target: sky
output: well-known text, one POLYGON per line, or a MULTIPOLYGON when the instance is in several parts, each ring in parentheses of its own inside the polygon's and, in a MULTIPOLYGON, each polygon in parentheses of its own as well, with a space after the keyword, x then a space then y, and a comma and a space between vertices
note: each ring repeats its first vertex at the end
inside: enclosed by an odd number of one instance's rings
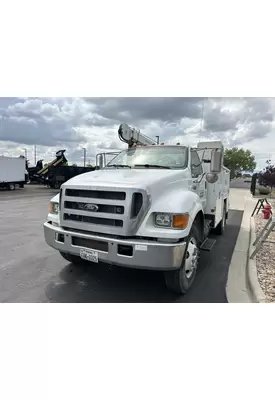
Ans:
POLYGON ((69 162, 83 165, 84 148, 86 148, 87 162, 94 163, 96 153, 101 152, 118 151, 126 147, 118 138, 117 131, 119 124, 124 122, 140 130, 148 136, 152 137, 159 136, 161 141, 171 144, 179 143, 190 145, 195 145, 202 140, 222 140, 226 149, 235 146, 251 150, 257 159, 257 169, 263 168, 267 159, 271 158, 275 163, 275 98, 201 98, 197 97, 121 98, 54 98, 0 97, 0 155, 18 156, 26 151, 30 164, 34 165, 34 144, 37 150, 37 159, 43 159, 45 163, 53 160, 56 152, 61 149, 66 149, 66 156, 69 162))

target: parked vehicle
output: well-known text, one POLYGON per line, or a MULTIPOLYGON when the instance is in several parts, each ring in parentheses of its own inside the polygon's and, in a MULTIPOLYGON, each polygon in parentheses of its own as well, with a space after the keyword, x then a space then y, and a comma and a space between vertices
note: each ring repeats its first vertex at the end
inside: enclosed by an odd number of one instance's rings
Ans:
POLYGON ((32 167, 27 166, 27 171, 28 169, 30 183, 38 183, 38 179, 37 175, 38 171, 42 170, 43 168, 43 160, 38 160, 36 166, 32 167))
POLYGON ((60 150, 56 152, 56 158, 51 162, 43 166, 43 160, 39 160, 36 167, 31 167, 36 169, 31 171, 31 180, 33 183, 35 182, 47 185, 48 180, 49 168, 51 167, 55 167, 63 165, 67 165, 67 160, 64 154, 67 150, 60 150), (37 168, 42 167, 39 169, 37 168))
POLYGON ((10 190, 15 190, 17 185, 22 188, 28 182, 29 176, 28 178, 28 173, 26 169, 26 162, 25 157, 19 156, 21 157, 10 157, 0 156, 0 188, 6 188, 10 190))
POLYGON ((59 189, 63 183, 76 176, 87 172, 94 171, 95 171, 96 167, 85 167, 61 165, 62 166, 54 166, 56 167, 50 166, 48 169, 48 175, 46 179, 46 182, 48 186, 52 188, 59 189))
POLYGON ((84 260, 93 263, 104 262, 132 268, 164 271, 166 284, 169 289, 180 294, 186 293, 194 281, 198 265, 200 250, 211 251, 216 239, 208 237, 210 232, 214 231, 218 234, 223 234, 228 216, 230 171, 223 166, 224 147, 220 141, 199 143, 196 148, 183 145, 158 145, 151 139, 123 123, 118 129, 119 139, 128 144, 128 148, 122 151, 106 164, 104 154, 99 154, 97 158, 100 169, 74 177, 62 185, 60 193, 51 200, 48 218, 44 225, 44 233, 47 244, 60 252, 61 256, 73 264, 79 264, 84 260))

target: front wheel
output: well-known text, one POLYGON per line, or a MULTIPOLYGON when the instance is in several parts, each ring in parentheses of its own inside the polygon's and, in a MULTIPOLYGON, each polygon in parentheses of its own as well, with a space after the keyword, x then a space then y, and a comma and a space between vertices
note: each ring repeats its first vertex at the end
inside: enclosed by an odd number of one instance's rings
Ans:
POLYGON ((199 257, 199 234, 197 226, 193 226, 191 230, 187 244, 187 249, 184 255, 181 268, 177 270, 165 272, 165 280, 167 288, 172 291, 178 294, 185 294, 193 284, 195 277, 198 265, 199 257))

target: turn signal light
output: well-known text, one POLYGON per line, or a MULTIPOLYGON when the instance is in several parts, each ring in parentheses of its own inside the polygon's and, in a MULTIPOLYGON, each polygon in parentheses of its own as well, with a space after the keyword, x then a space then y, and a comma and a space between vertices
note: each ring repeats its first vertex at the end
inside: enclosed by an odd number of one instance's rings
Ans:
POLYGON ((184 214, 182 215, 174 215, 173 218, 173 228, 181 229, 185 229, 188 226, 189 216, 188 214, 184 214))
POLYGON ((55 202, 50 202, 50 213, 53 214, 58 214, 59 206, 59 204, 55 202))

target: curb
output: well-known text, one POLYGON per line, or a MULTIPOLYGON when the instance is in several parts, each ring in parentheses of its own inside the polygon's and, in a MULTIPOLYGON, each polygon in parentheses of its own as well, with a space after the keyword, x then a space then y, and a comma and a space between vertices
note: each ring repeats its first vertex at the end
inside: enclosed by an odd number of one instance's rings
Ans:
POLYGON ((250 241, 248 254, 247 267, 247 278, 248 284, 253 302, 260 303, 266 303, 266 297, 260 285, 258 278, 256 262, 256 254, 253 260, 250 257, 252 253, 255 249, 255 245, 254 247, 253 244, 256 239, 256 229, 254 217, 250 217, 250 241))
POLYGON ((236 242, 229 267, 226 288, 226 295, 228 303, 252 303, 254 302, 251 295, 251 291, 248 282, 247 269, 249 256, 249 252, 251 236, 250 217, 255 206, 255 201, 249 194, 246 198, 243 211, 243 215, 238 236, 236 242))

